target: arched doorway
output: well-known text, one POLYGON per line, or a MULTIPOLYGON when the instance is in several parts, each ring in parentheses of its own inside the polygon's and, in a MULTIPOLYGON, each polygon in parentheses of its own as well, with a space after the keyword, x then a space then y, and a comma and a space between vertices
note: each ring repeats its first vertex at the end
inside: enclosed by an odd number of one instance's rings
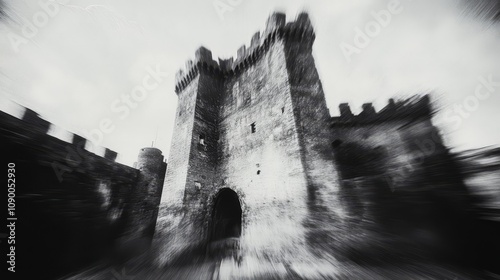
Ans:
POLYGON ((215 201, 212 217, 212 224, 211 241, 216 241, 231 238, 238 238, 241 234, 241 228, 242 212, 240 203, 237 193, 225 187, 218 194, 215 201))

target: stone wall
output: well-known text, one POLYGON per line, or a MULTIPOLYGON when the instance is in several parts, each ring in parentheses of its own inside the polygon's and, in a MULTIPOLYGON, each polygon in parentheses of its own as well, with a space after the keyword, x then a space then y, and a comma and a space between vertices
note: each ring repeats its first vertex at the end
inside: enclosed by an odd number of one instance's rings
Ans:
POLYGON ((303 13, 298 15, 296 22, 288 23, 285 27, 285 48, 286 64, 288 72, 295 120, 298 132, 302 161, 305 171, 307 195, 307 202, 309 213, 306 225, 308 229, 308 242, 314 250, 323 251, 325 242, 331 246, 340 239, 340 230, 344 225, 345 212, 341 197, 338 171, 333 160, 333 151, 331 147, 331 132, 328 127, 330 117, 321 83, 315 64, 312 52, 312 48, 315 38, 315 34, 307 14, 303 13))
POLYGON ((396 236, 388 239, 385 248, 398 248, 399 253, 421 250, 420 257, 469 260, 474 246, 474 223, 473 204, 469 191, 463 183, 462 175, 455 160, 443 144, 438 131, 431 122, 432 111, 428 95, 418 98, 396 102, 392 101, 377 114, 370 104, 363 104, 363 112, 356 116, 352 115, 347 104, 340 105, 341 116, 332 118, 332 147, 343 178, 344 191, 350 202, 351 213, 361 219, 361 230, 370 230, 369 234, 396 236), (410 249, 401 244, 411 245, 410 249))
POLYGON ((85 150, 86 139, 74 134, 72 143, 68 143, 46 134, 52 125, 27 108, 22 121, 0 111, 0 137, 2 160, 4 167, 9 162, 15 163, 16 173, 16 252, 17 274, 30 273, 37 270, 46 279, 52 279, 73 272, 100 261, 125 258, 140 250, 146 249, 148 241, 152 239, 152 228, 156 219, 154 211, 158 206, 164 171, 166 167, 162 157, 151 158, 147 161, 154 162, 155 168, 145 167, 150 171, 144 172, 115 162, 116 153, 107 149, 102 157, 85 150), (137 240, 142 240, 140 249, 135 246, 137 240), (147 197, 152 192, 157 197, 147 197), (143 190, 151 191, 144 194, 143 190))
POLYGON ((243 222, 240 242, 242 253, 251 252, 259 258, 277 259, 301 254, 306 241, 304 224, 307 213, 307 191, 305 173, 301 158, 301 152, 285 60, 284 42, 277 40, 257 62, 240 75, 228 80, 225 84, 225 95, 221 106, 220 140, 221 162, 218 169, 220 182, 213 191, 226 187, 236 191, 241 201, 243 210, 243 222))

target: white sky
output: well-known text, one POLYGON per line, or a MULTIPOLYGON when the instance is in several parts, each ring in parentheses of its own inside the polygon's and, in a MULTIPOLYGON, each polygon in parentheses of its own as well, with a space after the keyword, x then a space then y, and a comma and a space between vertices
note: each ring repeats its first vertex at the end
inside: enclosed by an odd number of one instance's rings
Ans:
MULTIPOLYGON (((188 1, 60 0, 59 11, 43 24, 43 10, 38 1, 6 0, 8 18, 0 22, 0 109, 15 114, 19 114, 16 103, 32 108, 44 118, 66 130, 79 133, 98 128, 100 120, 109 119, 114 127, 113 131, 105 134, 101 144, 120 153, 119 161, 130 164, 135 161, 139 149, 149 145, 156 139, 155 145, 168 155, 177 99, 174 90, 174 74, 189 59, 193 59, 195 51, 201 44, 212 50, 214 58, 234 56, 241 45, 248 45, 253 34, 262 29, 269 14, 274 11, 286 12, 288 22, 302 10, 308 11, 316 30, 316 40, 313 52, 331 113, 337 116, 339 103, 348 102, 355 113, 359 112, 362 103, 374 102, 376 109, 382 108, 390 97, 407 97, 415 93, 434 92, 433 99, 441 110, 435 120, 445 132, 447 144, 458 150, 500 144, 500 85, 495 85, 489 97, 478 102, 478 109, 469 111, 467 118, 454 114, 444 117, 445 110, 471 99, 481 76, 500 83, 500 24, 473 17, 464 12, 464 5, 460 0, 422 1, 400 0, 401 13, 392 15, 390 22, 357 54, 348 62, 339 46, 343 42, 353 45, 357 27, 363 30, 374 19, 371 11, 387 10, 388 0, 366 1, 357 0, 345 1, 336 0, 289 1, 222 0, 188 1), (170 74, 125 116, 111 109, 112 103, 123 95, 130 95, 133 88, 141 84, 149 66, 153 68, 159 67, 170 74), (217 3, 235 3, 231 10, 225 12, 222 19, 213 6, 217 3), (23 27, 30 38, 15 47, 12 38, 23 38, 23 27), (25 18, 32 24, 39 23, 36 31, 27 32, 25 18)), ((63 131, 53 131, 54 135, 66 139, 63 131)))

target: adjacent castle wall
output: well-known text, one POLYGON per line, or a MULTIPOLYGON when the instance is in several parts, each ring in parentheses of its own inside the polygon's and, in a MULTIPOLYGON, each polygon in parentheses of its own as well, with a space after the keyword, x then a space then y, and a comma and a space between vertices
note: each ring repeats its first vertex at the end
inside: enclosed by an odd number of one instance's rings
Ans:
POLYGON ((422 251, 421 255, 430 258, 469 258, 473 237, 472 222, 474 218, 471 214, 472 205, 469 194, 463 183, 459 169, 452 156, 444 146, 438 131, 431 122, 432 113, 428 96, 399 102, 392 101, 377 114, 370 104, 363 104, 363 112, 356 116, 352 115, 346 103, 340 106, 341 116, 332 118, 332 148, 343 178, 344 190, 348 194, 351 213, 360 215, 365 231, 370 224, 371 234, 391 233, 397 236, 387 248, 398 246, 401 252, 414 249, 404 248, 403 244, 414 244, 422 251))
POLYGON ((156 191, 162 184, 165 167, 161 158, 155 157, 157 168, 146 167, 149 171, 145 172, 114 162, 117 153, 107 149, 103 157, 84 150, 86 139, 74 134, 72 143, 68 143, 47 134, 51 124, 41 118, 34 112, 27 109, 22 121, 0 111, 0 137, 2 161, 6 167, 8 162, 15 163, 16 175, 16 240, 16 266, 30 269, 20 269, 15 273, 42 271, 45 278, 57 278, 109 257, 128 257, 127 245, 137 239, 147 240, 152 238, 150 214, 141 212, 143 203, 148 204, 148 211, 154 211, 155 197, 147 197, 143 190, 156 191), (149 227, 149 231, 135 231, 135 227, 142 228, 149 227), (152 182, 153 177, 158 181, 152 182))
MULTIPOLYGON (((384 108, 380 112, 376 113, 372 105, 368 103, 363 105, 363 111, 357 116, 353 116, 347 104, 340 104, 341 116, 331 118, 331 139, 332 149, 338 152, 340 147, 345 147, 351 145, 357 145, 367 150, 371 150, 384 159, 380 162, 383 166, 380 170, 384 172, 386 177, 394 188, 402 185, 412 171, 421 167, 426 158, 447 153, 437 129, 431 122, 432 113, 428 95, 411 100, 401 101, 396 104, 393 100, 384 108)), ((360 174, 342 174, 343 179, 351 178, 361 175, 373 175, 360 170, 360 174)), ((363 159, 353 158, 353 161, 363 162, 363 159)), ((370 159, 368 155, 365 159, 370 159)), ((348 168, 350 166, 342 166, 348 168)))

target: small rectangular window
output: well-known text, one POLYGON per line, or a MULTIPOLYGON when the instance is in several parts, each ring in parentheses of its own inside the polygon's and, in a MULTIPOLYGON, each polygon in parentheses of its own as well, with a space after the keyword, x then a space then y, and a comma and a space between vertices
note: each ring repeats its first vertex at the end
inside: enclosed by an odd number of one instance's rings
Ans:
POLYGON ((254 133, 256 132, 256 126, 255 122, 250 125, 251 127, 251 132, 254 133))
POLYGON ((202 184, 200 182, 196 181, 194 182, 195 184, 196 189, 198 189, 198 190, 202 188, 202 184))

